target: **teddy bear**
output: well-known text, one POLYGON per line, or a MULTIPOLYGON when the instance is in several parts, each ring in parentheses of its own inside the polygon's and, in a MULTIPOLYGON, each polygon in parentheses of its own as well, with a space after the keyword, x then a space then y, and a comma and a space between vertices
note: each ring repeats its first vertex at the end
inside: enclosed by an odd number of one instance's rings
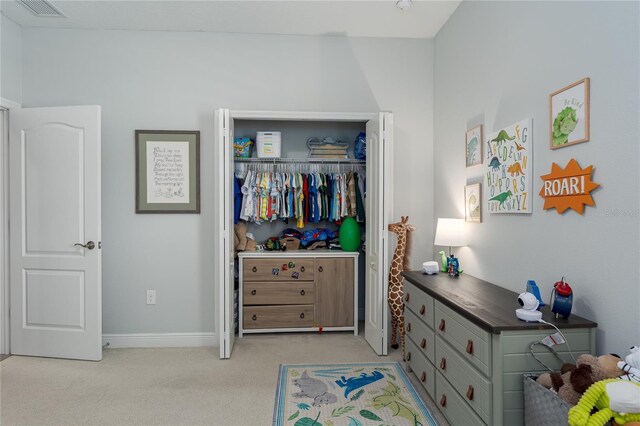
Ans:
POLYGON ((569 410, 568 423, 572 426, 605 426, 613 417, 617 424, 629 424, 640 421, 640 384, 619 379, 607 379, 596 383, 589 387, 577 404, 569 410), (594 413, 593 408, 598 410, 594 413))
POLYGON ((614 355, 604 355, 597 357, 587 354, 583 354, 577 358, 575 368, 570 364, 565 364, 560 373, 546 373, 540 376, 537 381, 545 387, 555 390, 560 398, 572 405, 576 404, 582 395, 592 384, 601 380, 619 377, 623 374, 622 370, 618 368, 617 364, 621 359, 614 355))
POLYGON ((247 232, 247 226, 245 222, 239 222, 234 225, 234 248, 236 252, 243 251, 255 251, 257 245, 254 239, 252 234, 247 232))
POLYGON ((630 347, 630 353, 626 356, 624 361, 619 361, 616 366, 621 369, 624 374, 621 378, 624 380, 634 381, 632 382, 640 383, 640 347, 636 346, 630 347))

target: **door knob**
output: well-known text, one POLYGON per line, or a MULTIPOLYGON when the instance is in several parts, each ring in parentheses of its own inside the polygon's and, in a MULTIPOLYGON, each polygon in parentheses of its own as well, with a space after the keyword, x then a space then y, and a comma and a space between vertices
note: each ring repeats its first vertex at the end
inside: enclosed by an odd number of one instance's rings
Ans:
POLYGON ((85 244, 79 243, 75 243, 74 246, 79 246, 87 249, 92 250, 95 248, 95 244, 93 241, 89 241, 85 244))

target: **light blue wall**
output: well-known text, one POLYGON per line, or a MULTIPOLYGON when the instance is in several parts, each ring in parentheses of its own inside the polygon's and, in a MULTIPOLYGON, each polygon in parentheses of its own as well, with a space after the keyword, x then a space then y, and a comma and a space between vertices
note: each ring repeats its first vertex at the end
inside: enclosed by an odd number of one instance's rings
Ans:
POLYGON ((639 271, 640 218, 639 77, 640 75, 639 2, 463 2, 437 36, 435 42, 435 217, 463 216, 463 187, 468 182, 482 181, 482 168, 464 169, 464 136, 466 129, 483 123, 485 135, 524 118, 533 117, 533 215, 491 215, 486 210, 486 195, 483 201, 483 223, 467 225, 469 247, 459 250, 464 271, 518 292, 523 291, 527 279, 536 279, 547 299, 553 283, 565 275, 575 291, 575 313, 599 322, 598 352, 627 353, 629 346, 640 343, 640 277, 639 271), (553 151, 549 149, 549 93, 584 77, 591 77, 591 138, 589 142, 553 151), (594 180, 602 186, 593 193, 596 207, 587 207, 583 217, 572 211, 559 216, 554 210, 544 211, 542 198, 537 195, 541 186, 540 175, 549 173, 553 161, 564 167, 571 158, 576 158, 582 167, 595 165, 594 180))
POLYGON ((3 15, 0 15, 0 97, 19 104, 22 100, 22 64, 21 27, 16 24, 3 15))
POLYGON ((432 194, 433 40, 385 39, 158 32, 61 30, 27 28, 23 30, 23 77, 24 107, 87 104, 102 104, 103 218, 103 293, 104 333, 214 332, 215 307, 214 292, 214 229, 214 184, 213 113, 216 108, 267 110, 371 112, 386 109, 395 112, 395 178, 397 182, 394 205, 397 215, 409 215, 416 227, 415 267, 432 255, 432 194), (136 215, 134 211, 134 129, 197 129, 201 131, 201 171, 202 215, 136 215), (145 289, 157 289, 157 306, 145 306, 145 289))

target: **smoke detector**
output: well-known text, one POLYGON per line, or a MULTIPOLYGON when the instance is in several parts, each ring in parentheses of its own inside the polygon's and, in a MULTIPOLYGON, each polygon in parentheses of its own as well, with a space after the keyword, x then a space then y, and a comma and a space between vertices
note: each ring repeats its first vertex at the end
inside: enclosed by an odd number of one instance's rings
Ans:
POLYGON ((407 10, 411 7, 412 1, 413 0, 397 0, 396 3, 396 7, 402 11, 407 10))
POLYGON ((36 16, 41 17, 66 17, 61 11, 54 6, 48 1, 44 0, 18 0, 16 1, 26 8, 32 13, 36 16))

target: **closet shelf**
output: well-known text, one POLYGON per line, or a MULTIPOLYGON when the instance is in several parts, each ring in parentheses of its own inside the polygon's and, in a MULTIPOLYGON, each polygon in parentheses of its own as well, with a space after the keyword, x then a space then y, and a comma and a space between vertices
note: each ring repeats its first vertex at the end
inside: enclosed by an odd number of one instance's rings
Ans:
POLYGON ((277 164, 300 163, 323 164, 366 164, 366 160, 348 159, 335 159, 327 158, 323 159, 319 158, 252 158, 235 157, 233 161, 241 163, 258 163, 277 164))

